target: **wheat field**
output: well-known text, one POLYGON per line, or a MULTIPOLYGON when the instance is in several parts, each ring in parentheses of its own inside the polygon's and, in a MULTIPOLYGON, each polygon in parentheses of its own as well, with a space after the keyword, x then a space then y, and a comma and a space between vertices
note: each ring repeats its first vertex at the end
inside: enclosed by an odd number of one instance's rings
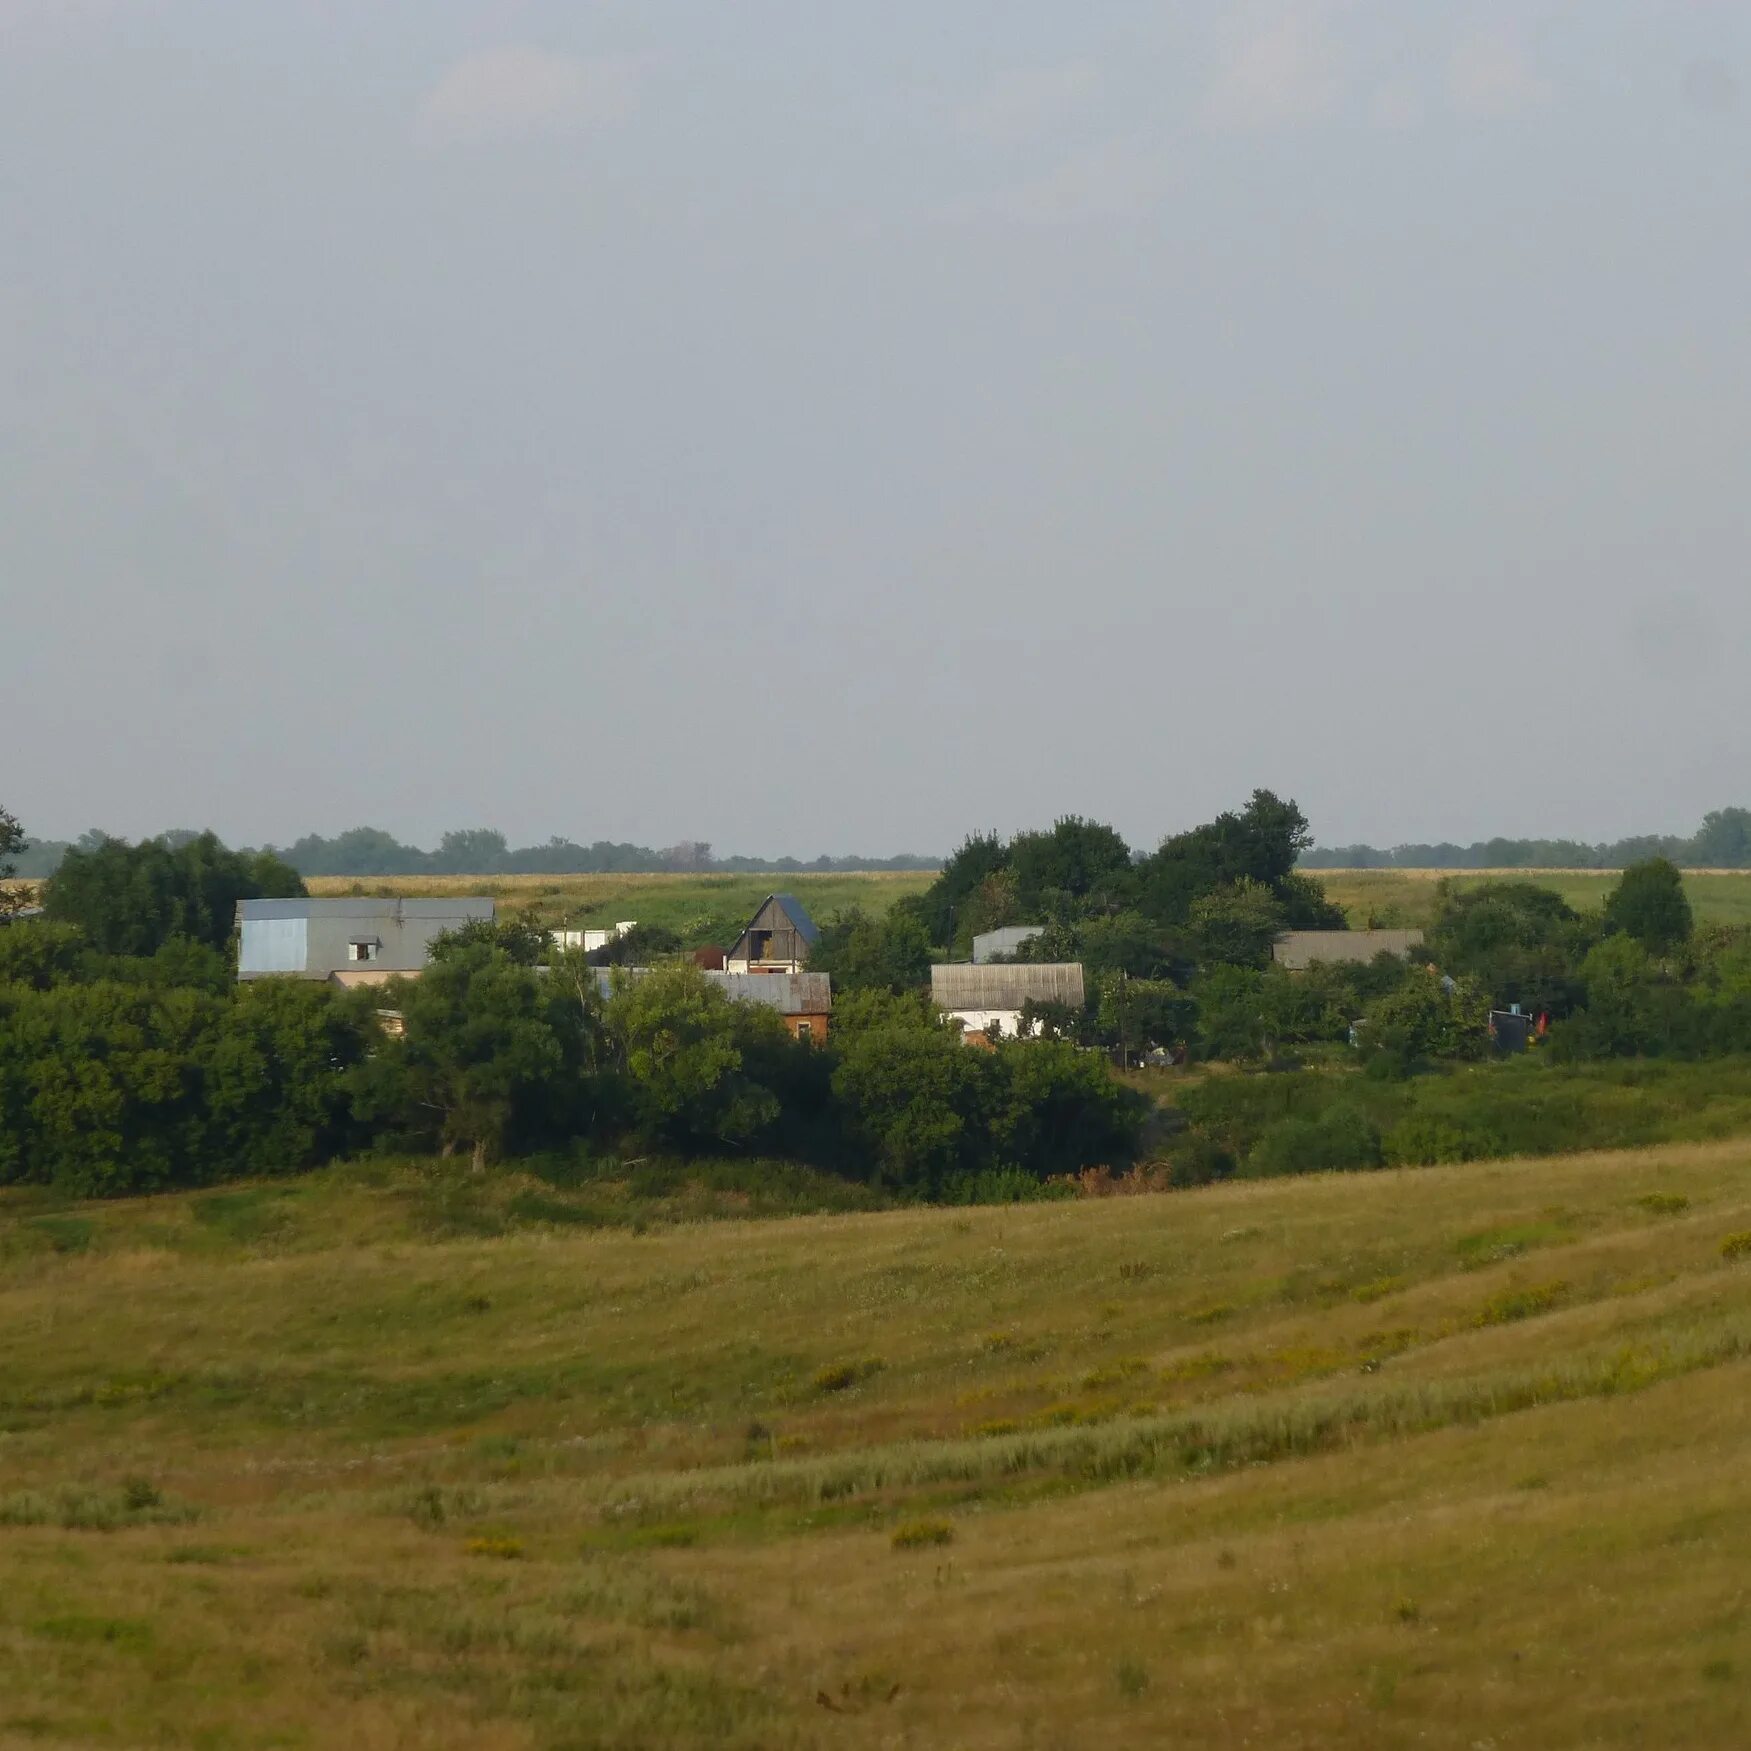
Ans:
POLYGON ((216 1192, 74 1208, 8 1193, 0 1213, 0 1743, 46 1745, 466 1747, 1736 1745, 1751 1735, 1746 1564, 1751 1557, 1751 1144, 1728 1143, 1015 1207, 599 1226, 561 1187, 436 1167, 362 1167, 216 1192))

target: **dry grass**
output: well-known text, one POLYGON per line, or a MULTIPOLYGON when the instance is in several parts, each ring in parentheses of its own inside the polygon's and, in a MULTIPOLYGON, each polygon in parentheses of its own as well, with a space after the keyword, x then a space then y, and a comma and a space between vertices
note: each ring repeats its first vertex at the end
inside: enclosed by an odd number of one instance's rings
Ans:
POLYGON ((1751 1146, 1739 1143, 1244 1186, 1084 1203, 422 1242, 351 1182, 318 1226, 191 1251, 184 1197, 61 1213, 89 1227, 84 1251, 22 1244, 36 1208, 0 1206, 0 1744, 644 1746, 1217 1744, 1437 1746, 1745 1743, 1751 1634, 1741 1580, 1751 1547, 1742 1457, 1751 1429, 1751 1264, 1722 1250, 1751 1227, 1751 1146))

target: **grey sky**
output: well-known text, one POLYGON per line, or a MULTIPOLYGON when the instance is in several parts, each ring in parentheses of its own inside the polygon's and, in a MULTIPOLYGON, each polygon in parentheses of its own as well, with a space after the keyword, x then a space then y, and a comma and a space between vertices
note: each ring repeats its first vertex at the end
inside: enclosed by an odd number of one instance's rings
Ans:
POLYGON ((1266 785, 1301 798, 1322 841, 1689 829, 1707 806, 1751 800, 1751 723, 1740 681, 1751 628, 1751 8, 1619 0, 1267 0, 1255 6, 1104 0, 564 0, 0 0, 0 798, 42 835, 204 824, 251 842, 368 822, 423 840, 454 824, 769 851, 948 849, 967 831, 1094 813, 1146 844, 1266 785))

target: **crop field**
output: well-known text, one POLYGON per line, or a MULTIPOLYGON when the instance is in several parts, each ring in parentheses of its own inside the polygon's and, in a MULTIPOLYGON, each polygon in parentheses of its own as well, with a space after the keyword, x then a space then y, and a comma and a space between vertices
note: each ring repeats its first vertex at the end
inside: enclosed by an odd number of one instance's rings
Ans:
POLYGON ((1751 1143, 1730 1142, 998 1208, 897 1210, 709 1223, 670 1203, 606 1214, 563 1183, 387 1165, 97 1207, 0 1198, 0 1743, 60 1746, 562 1747, 1611 1746, 1751 1743, 1751 1143))
MULTIPOLYGON (((1356 927, 1414 927, 1427 925, 1434 915, 1437 883, 1448 878, 1461 890, 1492 880, 1529 881, 1558 891, 1577 910, 1597 909, 1618 881, 1618 871, 1505 869, 1501 870, 1371 869, 1310 871, 1356 927)), ((1687 870, 1684 884, 1698 922, 1707 924, 1751 925, 1751 870, 1687 870)))

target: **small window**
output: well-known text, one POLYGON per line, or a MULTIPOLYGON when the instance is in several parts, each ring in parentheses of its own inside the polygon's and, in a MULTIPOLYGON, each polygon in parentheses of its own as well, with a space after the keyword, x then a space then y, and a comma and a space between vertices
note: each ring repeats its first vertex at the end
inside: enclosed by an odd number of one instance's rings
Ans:
POLYGON ((807 1019, 797 1023, 797 1038, 804 1041, 812 1039, 812 1025, 807 1019))
POLYGON ((349 960, 356 963, 368 962, 376 958, 378 947, 376 943, 368 941, 356 941, 349 944, 349 960))

